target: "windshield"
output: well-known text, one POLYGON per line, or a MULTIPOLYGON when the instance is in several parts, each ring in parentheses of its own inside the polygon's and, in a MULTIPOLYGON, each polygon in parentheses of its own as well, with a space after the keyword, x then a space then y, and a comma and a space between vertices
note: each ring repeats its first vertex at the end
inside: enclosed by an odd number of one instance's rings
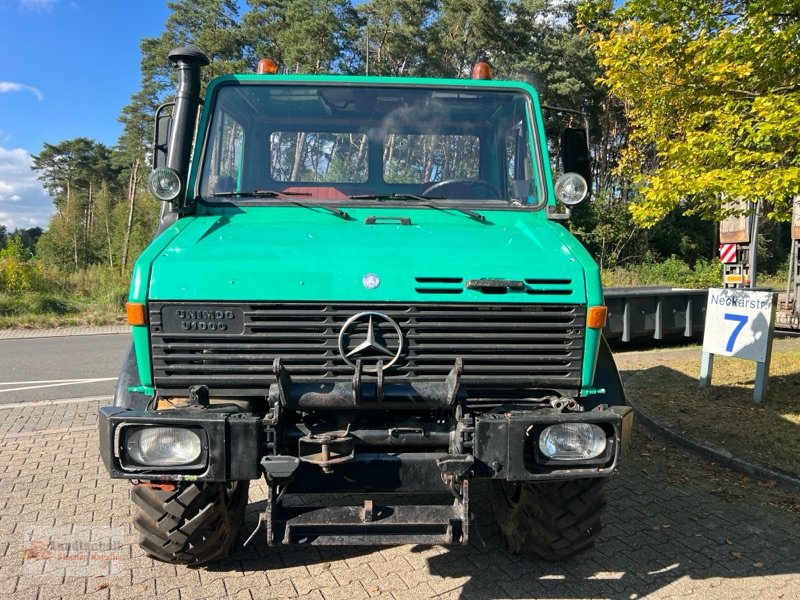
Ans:
POLYGON ((433 87, 385 87, 336 84, 298 84, 253 82, 220 86, 216 95, 200 180, 200 195, 207 201, 241 201, 290 199, 347 200, 354 204, 379 200, 461 201, 469 205, 540 205, 540 186, 532 157, 528 119, 528 95, 517 91, 433 87))

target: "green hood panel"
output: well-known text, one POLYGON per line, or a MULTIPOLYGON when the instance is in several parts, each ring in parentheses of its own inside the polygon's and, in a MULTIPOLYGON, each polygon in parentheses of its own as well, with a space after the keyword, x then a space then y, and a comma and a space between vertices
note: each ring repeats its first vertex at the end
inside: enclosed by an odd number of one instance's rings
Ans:
POLYGON ((488 222, 480 222, 457 210, 413 207, 346 208, 353 220, 346 221, 320 207, 274 207, 227 208, 219 214, 181 219, 182 231, 159 253, 152 266, 148 297, 152 300, 446 302, 535 302, 587 304, 584 267, 596 268, 593 263, 581 265, 588 256, 570 236, 564 236, 560 225, 546 221, 543 214, 512 211, 482 211, 488 222), (466 288, 466 280, 483 278, 526 280, 526 288, 496 295, 466 288), (362 281, 366 274, 376 274, 381 282, 375 289, 367 289, 362 281), (368 225, 363 221, 369 216, 379 216, 377 224, 368 225), (398 217, 409 217, 412 225, 400 225, 398 217))

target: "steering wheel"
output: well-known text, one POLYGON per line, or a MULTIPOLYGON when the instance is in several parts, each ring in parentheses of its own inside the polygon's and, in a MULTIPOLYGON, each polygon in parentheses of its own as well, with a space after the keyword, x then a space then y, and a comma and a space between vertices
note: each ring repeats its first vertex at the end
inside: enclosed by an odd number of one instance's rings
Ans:
POLYGON ((489 181, 483 179, 457 178, 433 183, 422 192, 422 196, 429 195, 434 195, 458 198, 485 200, 500 199, 501 195, 497 188, 489 181), (448 193, 445 191, 448 187, 453 189, 448 193))

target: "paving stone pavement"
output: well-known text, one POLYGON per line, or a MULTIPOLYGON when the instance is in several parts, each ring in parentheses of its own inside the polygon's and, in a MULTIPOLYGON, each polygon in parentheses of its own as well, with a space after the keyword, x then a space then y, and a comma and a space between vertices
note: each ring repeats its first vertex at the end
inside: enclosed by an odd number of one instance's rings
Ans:
MULTIPOLYGON (((155 597, 164 599, 235 598, 383 599, 618 598, 800 599, 800 500, 764 482, 755 482, 691 455, 638 427, 627 467, 607 487, 609 506, 605 528, 596 547, 573 561, 528 563, 506 552, 492 518, 485 486, 477 485, 472 504, 477 524, 468 546, 332 547, 268 548, 263 542, 237 549, 230 558, 209 567, 193 569, 154 562, 144 556, 135 541, 128 482, 109 479, 97 454, 96 411, 102 399, 0 407, 0 598, 92 598, 113 599, 155 597)), ((240 535, 239 544, 253 528, 265 495, 262 485, 252 485, 247 522, 240 535)))

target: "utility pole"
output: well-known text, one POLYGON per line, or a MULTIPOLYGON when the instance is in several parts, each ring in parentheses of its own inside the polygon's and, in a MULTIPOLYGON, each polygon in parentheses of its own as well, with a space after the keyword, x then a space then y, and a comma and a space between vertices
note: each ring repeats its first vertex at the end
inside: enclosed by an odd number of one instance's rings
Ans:
POLYGON ((757 288, 757 253, 758 243, 759 221, 762 203, 762 199, 758 199, 752 221, 752 229, 750 239, 750 274, 750 288, 757 288))

